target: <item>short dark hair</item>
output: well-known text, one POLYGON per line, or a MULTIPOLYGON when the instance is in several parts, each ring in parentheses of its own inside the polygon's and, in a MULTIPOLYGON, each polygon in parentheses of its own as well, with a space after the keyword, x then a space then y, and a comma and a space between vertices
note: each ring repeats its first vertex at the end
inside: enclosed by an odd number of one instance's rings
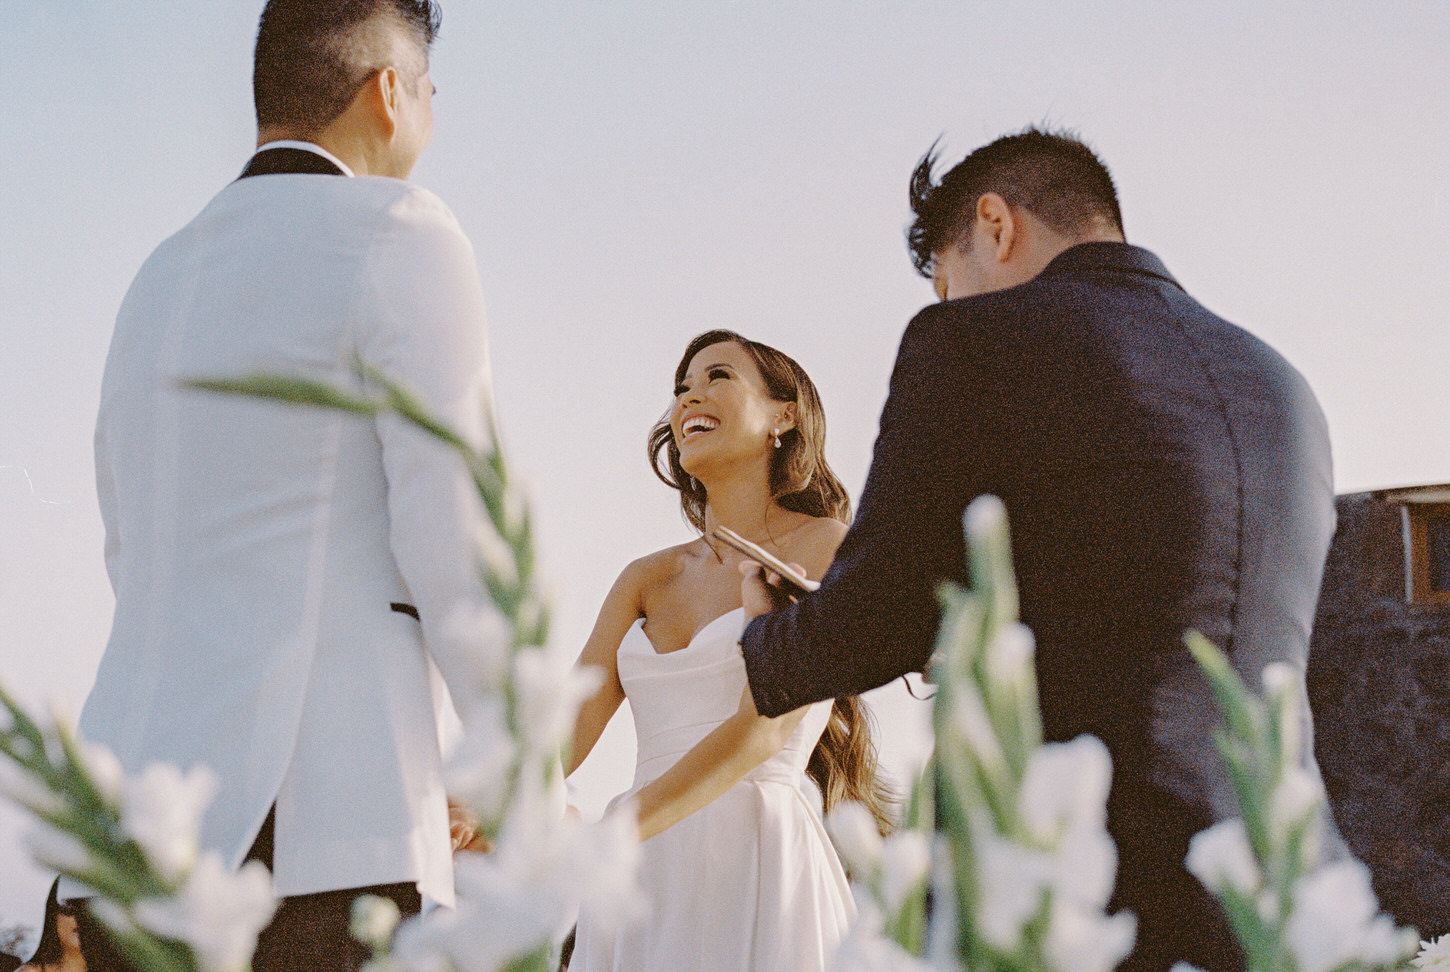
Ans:
POLYGON ((373 21, 380 16, 392 18, 397 26, 412 35, 423 61, 415 76, 425 74, 427 53, 439 29, 442 13, 432 0, 268 0, 261 16, 254 58, 253 91, 258 127, 282 127, 304 136, 315 135, 343 113, 356 95, 361 85, 375 72, 389 64, 391 37, 375 31, 373 21))
POLYGON ((914 266, 923 277, 932 276, 933 254, 961 242, 973 227, 978 199, 987 192, 995 192, 1011 205, 1027 210, 1057 232, 1070 235, 1084 229, 1096 219, 1106 220, 1121 233, 1122 217, 1112 177, 1099 157, 1073 131, 1048 131, 1031 126, 1020 132, 1006 135, 974 151, 935 182, 932 171, 939 157, 935 141, 912 172, 909 189, 910 206, 916 217, 906 232, 914 266))

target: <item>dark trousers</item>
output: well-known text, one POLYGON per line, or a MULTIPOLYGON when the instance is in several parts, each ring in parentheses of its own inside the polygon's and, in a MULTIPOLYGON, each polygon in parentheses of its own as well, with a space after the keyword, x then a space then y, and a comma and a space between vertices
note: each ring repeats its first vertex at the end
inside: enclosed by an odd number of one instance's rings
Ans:
MULTIPOLYGON (((396 883, 285 897, 269 925, 260 933, 252 964, 252 972, 357 972, 370 957, 369 949, 350 936, 352 902, 365 894, 394 900, 405 918, 419 913, 422 899, 412 883, 396 883)), ((103 927, 91 916, 87 908, 76 909, 82 948, 89 972, 140 972, 115 950, 103 927)), ((259 861, 271 870, 274 818, 270 812, 246 859, 259 861)))

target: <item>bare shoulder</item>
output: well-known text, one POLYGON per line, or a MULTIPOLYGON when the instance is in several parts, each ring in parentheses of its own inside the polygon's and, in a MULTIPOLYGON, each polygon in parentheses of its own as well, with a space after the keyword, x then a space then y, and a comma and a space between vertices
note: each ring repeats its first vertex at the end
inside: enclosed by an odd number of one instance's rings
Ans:
POLYGON ((642 605, 649 594, 677 579, 692 556, 692 542, 665 548, 638 558, 626 566, 620 577, 619 584, 628 584, 636 594, 642 605))
POLYGON ((805 566, 810 577, 817 579, 822 576, 834 558, 836 551, 849 529, 848 525, 836 519, 827 517, 815 517, 801 526, 792 539, 790 558, 805 566))

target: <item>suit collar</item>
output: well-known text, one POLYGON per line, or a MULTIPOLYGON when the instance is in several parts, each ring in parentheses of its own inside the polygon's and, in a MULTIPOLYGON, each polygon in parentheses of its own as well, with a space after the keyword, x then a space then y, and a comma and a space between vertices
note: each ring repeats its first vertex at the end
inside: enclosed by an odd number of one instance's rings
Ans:
POLYGON ((1039 275, 1040 278, 1085 270, 1104 269, 1141 274, 1158 277, 1176 287, 1182 288, 1157 256, 1148 250, 1122 242, 1088 242, 1072 246, 1055 257, 1039 275))
POLYGON ((238 178, 243 179, 258 175, 287 174, 350 175, 345 166, 329 154, 316 147, 305 143, 285 142, 273 142, 264 146, 254 155, 238 178))

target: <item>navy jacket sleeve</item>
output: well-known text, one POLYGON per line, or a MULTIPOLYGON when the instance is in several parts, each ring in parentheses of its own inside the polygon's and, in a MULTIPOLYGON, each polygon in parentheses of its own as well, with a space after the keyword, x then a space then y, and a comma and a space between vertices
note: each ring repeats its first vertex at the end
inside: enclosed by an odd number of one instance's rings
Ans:
POLYGON ((965 346, 962 307, 937 304, 920 312, 903 335, 859 511, 818 591, 790 607, 755 619, 745 630, 741 643, 755 704, 761 713, 772 717, 815 701, 859 693, 926 666, 941 616, 935 592, 942 580, 966 575, 960 516, 967 502, 984 488, 976 475, 978 455, 989 451, 992 418, 972 403, 993 401, 997 392, 983 386, 982 362, 965 346))

